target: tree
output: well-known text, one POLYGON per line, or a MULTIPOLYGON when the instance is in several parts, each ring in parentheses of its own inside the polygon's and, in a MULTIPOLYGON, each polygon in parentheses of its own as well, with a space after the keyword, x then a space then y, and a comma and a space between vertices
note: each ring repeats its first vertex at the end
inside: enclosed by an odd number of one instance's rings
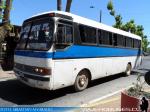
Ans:
POLYGON ((11 30, 10 17, 10 12, 12 4, 12 0, 5 0, 7 1, 3 0, 0 0, 0 5, 1 3, 0 9, 0 13, 1 11, 0 15, 2 22, 0 25, 0 43, 3 41, 10 31, 11 30))
POLYGON ((149 41, 148 43, 147 36, 143 36, 145 37, 142 39, 142 44, 143 48, 142 46, 143 50, 143 51, 147 52, 148 50, 148 46, 150 43, 149 41))
POLYGON ((107 9, 111 12, 109 12, 111 16, 113 16, 115 19, 115 24, 112 26, 119 29, 123 28, 122 27, 122 16, 120 14, 116 15, 113 4, 112 0, 110 0, 107 5, 107 9))
POLYGON ((0 0, 0 20, 4 19, 3 18, 3 11, 6 7, 5 4, 6 6, 5 2, 7 1, 3 0, 0 0))
POLYGON ((130 32, 134 34, 139 35, 142 39, 142 45, 143 51, 145 51, 146 53, 149 44, 150 44, 148 41, 147 37, 144 33, 144 29, 142 25, 136 25, 134 19, 131 19, 128 23, 127 21, 124 25, 122 21, 122 17, 119 13, 119 15, 116 15, 112 0, 110 0, 107 5, 107 9, 111 12, 109 12, 111 16, 113 16, 115 20, 115 25, 114 23, 113 27, 129 32, 130 32))
POLYGON ((3 17, 1 18, 2 22, 0 25, 0 41, 1 39, 0 43, 1 43, 2 39, 3 41, 6 36, 7 36, 11 29, 10 18, 10 12, 12 4, 12 0, 8 0, 4 1, 6 0, 1 0, 0 2, 1 6, 0 7, 0 13, 1 11, 0 15, 1 13, 0 17, 3 17))
POLYGON ((130 32, 136 34, 136 29, 137 27, 133 19, 131 20, 125 24, 121 26, 123 27, 119 28, 125 31, 130 32))
POLYGON ((61 11, 62 9, 62 0, 57 0, 57 10, 61 11))
POLYGON ((113 4, 111 0, 108 2, 107 9, 110 10, 110 15, 115 16, 115 13, 113 4))
MULTIPOLYGON (((68 12, 70 12, 72 1, 73 0, 67 0, 66 9, 65 11, 68 12)), ((62 0, 57 0, 57 10, 60 11, 62 10, 62 0)))
MULTIPOLYGON (((11 68, 12 70, 13 66, 13 56, 15 47, 12 46, 16 46, 17 43, 14 41, 15 35, 14 37, 10 36, 11 32, 12 26, 10 22, 10 12, 12 4, 12 1, 14 0, 1 0, 0 3, 1 4, 0 9, 0 13, 1 11, 0 16, 1 14, 0 18, 1 16, 0 21, 1 19, 0 28, 0 47, 2 44, 4 40, 6 43, 6 50, 5 54, 6 54, 3 61, 2 68, 5 66, 5 67, 9 69, 11 68)), ((1 53, 1 48, 0 51, 1 53)))
MULTIPOLYGON (((3 25, 3 23, 0 23, 0 44, 1 44, 1 43, 4 39, 5 31, 3 25)), ((0 0, 0 19, 2 22, 3 16, 3 11, 5 7, 4 6, 5 3, 4 0, 0 0)), ((0 46, 1 46, 1 45, 0 45, 0 46)))
POLYGON ((115 18, 116 23, 112 26, 119 29, 123 28, 122 27, 122 19, 121 15, 116 15, 115 18))
POLYGON ((140 37, 144 37, 144 32, 143 34, 144 29, 142 25, 137 25, 136 29, 136 33, 134 33, 140 36, 140 37))
POLYGON ((70 12, 72 1, 73 0, 67 0, 66 11, 66 12, 70 12))
POLYGON ((2 19, 2 14, 3 6, 3 2, 4 1, 0 0, 0 19, 2 19))

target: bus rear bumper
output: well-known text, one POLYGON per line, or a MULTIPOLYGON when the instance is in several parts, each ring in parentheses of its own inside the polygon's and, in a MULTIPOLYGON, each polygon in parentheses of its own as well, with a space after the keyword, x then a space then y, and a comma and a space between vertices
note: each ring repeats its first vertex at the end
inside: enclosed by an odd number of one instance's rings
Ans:
POLYGON ((51 90, 50 85, 49 87, 50 83, 50 77, 41 77, 33 75, 28 74, 20 71, 14 70, 16 76, 18 80, 27 85, 31 87, 42 89, 44 89, 51 90))

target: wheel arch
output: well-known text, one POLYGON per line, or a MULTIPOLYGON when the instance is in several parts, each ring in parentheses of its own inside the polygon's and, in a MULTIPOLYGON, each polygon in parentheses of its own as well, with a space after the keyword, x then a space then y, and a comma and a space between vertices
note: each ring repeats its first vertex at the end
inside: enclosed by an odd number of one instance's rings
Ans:
MULTIPOLYGON (((92 76, 91 72, 88 68, 84 68, 80 70, 77 75, 81 74, 79 73, 85 71, 89 74, 88 75, 89 79, 91 82, 92 76)), ((77 76, 76 75, 76 77, 77 77, 77 76)))
POLYGON ((76 78, 74 83, 74 87, 75 91, 78 91, 76 92, 81 91, 87 88, 89 84, 89 83, 91 80, 91 73, 89 69, 85 68, 81 70, 80 70, 76 76, 76 78), (83 79, 82 80, 82 78, 83 78, 83 79), (83 82, 83 83, 82 84, 82 82, 83 82))

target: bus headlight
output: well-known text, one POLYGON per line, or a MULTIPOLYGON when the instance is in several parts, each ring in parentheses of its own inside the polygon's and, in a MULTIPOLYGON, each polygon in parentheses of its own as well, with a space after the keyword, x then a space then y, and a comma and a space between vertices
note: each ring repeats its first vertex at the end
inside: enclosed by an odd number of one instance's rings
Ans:
POLYGON ((34 70, 34 71, 43 75, 51 75, 51 69, 44 68, 36 67, 34 70))

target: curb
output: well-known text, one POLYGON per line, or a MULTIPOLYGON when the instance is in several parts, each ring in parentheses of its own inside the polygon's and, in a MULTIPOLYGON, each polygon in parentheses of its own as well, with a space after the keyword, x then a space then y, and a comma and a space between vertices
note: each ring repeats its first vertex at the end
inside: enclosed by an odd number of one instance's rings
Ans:
MULTIPOLYGON (((120 90, 116 91, 112 93, 101 97, 88 102, 88 103, 80 105, 79 107, 82 107, 80 108, 85 107, 93 107, 98 105, 102 103, 102 102, 99 102, 105 99, 114 95, 116 95, 122 91, 131 87, 133 87, 133 85, 131 85, 127 87, 120 90)), ((109 101, 110 100, 104 102, 105 103, 109 102, 112 100, 109 101)), ((114 99, 113 100, 114 100, 118 99, 116 98, 114 99)))
POLYGON ((15 77, 2 77, 4 78, 0 78, 0 82, 3 81, 11 80, 16 79, 18 78, 15 77))

